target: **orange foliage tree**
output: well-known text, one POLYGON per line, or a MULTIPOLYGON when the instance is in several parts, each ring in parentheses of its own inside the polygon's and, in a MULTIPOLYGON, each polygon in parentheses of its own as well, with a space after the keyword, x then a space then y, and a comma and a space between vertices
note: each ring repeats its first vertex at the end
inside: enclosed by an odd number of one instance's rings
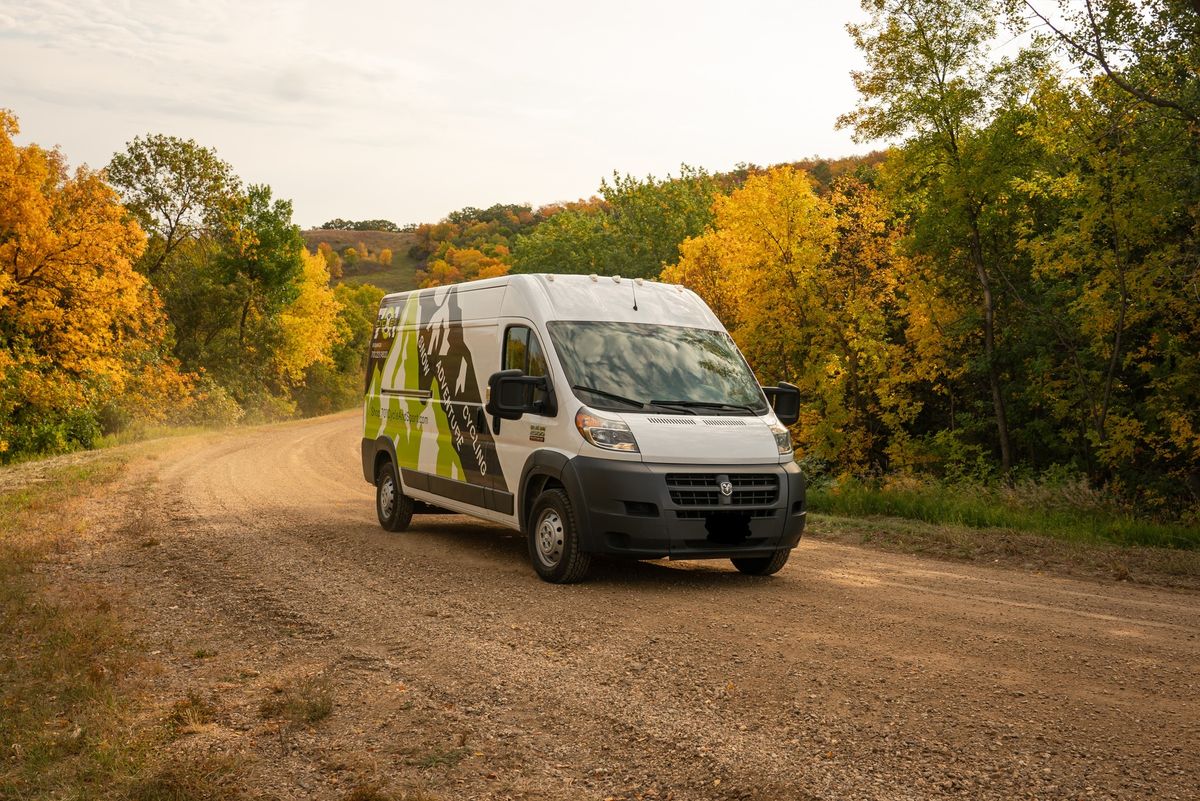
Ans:
POLYGON ((31 145, 20 147, 12 141, 19 129, 15 115, 0 109, 0 458, 20 452, 51 451, 89 445, 104 428, 116 428, 133 417, 163 419, 168 409, 186 403, 190 382, 166 353, 166 324, 157 295, 133 265, 145 248, 145 237, 100 174, 82 168, 70 173, 60 152, 31 145))
POLYGON ((474 248, 447 248, 444 256, 431 261, 426 269, 417 273, 421 288, 447 285, 469 280, 503 276, 509 272, 509 265, 504 259, 507 255, 507 248, 499 246, 500 253, 494 256, 488 255, 474 248))

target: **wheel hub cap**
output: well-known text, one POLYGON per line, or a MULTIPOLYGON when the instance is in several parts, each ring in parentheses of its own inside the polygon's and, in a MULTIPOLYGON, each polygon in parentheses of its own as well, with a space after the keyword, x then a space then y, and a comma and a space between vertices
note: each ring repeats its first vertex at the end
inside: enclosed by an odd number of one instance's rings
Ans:
POLYGON ((560 516, 553 510, 547 510, 540 519, 535 536, 535 541, 539 558, 547 567, 555 567, 563 556, 564 528, 560 516))
POLYGON ((383 482, 380 489, 380 506, 382 515, 386 518, 390 518, 393 513, 395 505, 395 488, 393 480, 388 476, 383 482))

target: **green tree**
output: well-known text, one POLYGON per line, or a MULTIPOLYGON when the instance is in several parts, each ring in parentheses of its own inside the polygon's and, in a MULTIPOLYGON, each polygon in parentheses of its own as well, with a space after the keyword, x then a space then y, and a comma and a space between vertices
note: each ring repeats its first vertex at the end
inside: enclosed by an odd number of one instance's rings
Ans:
POLYGON ((629 277, 657 278, 665 265, 678 261, 680 244, 689 237, 698 236, 712 220, 711 205, 719 190, 718 182, 705 171, 684 165, 678 178, 657 179, 652 176, 642 179, 617 174, 600 184, 601 202, 558 211, 527 234, 517 237, 513 254, 516 272, 562 272, 580 274, 617 274, 629 277))
POLYGON ((240 184, 230 165, 217 157, 214 150, 200 146, 194 140, 156 134, 136 138, 127 144, 124 152, 115 155, 106 169, 107 179, 120 192, 126 206, 136 217, 150 238, 146 251, 139 263, 139 268, 153 279, 180 245, 210 234, 220 228, 232 200, 239 196, 240 184))
POLYGON ((610 269, 628 277, 656 278, 664 266, 678 261, 680 243, 690 237, 699 235, 713 219, 711 207, 718 190, 716 181, 705 170, 682 165, 679 177, 659 180, 650 175, 642 180, 614 173, 611 181, 601 181, 600 195, 609 205, 613 257, 610 269))
POLYGON ((864 0, 863 7, 872 17, 868 23, 847 27, 866 58, 867 69, 852 74, 861 99, 855 110, 839 118, 839 125, 853 127, 857 141, 906 137, 903 158, 910 184, 913 213, 937 229, 924 244, 936 247, 938 259, 952 269, 966 270, 973 278, 982 330, 983 360, 1002 467, 1007 472, 1013 464, 1007 393, 998 350, 998 294, 1009 253, 1002 240, 987 229, 990 220, 1004 216, 995 206, 1002 201, 1011 169, 989 140, 988 121, 1001 110, 1015 107, 1038 59, 1036 52, 1024 53, 1016 60, 991 61, 992 44, 997 32, 997 8, 988 3, 969 5, 941 0, 864 0))
POLYGON ((513 255, 515 272, 534 273, 609 274, 621 271, 615 256, 615 249, 609 229, 608 217, 601 213, 572 210, 564 210, 555 214, 528 233, 517 238, 513 255))
MULTIPOLYGON (((311 279, 317 265, 306 272, 303 241, 293 220, 291 202, 273 198, 270 188, 261 184, 244 187, 231 168, 210 150, 190 141, 154 135, 136 139, 112 159, 108 172, 139 218, 147 219, 152 234, 141 264, 160 294, 174 332, 174 353, 188 370, 198 372, 249 411, 276 418, 291 413, 290 395, 313 353, 312 338, 301 335, 306 324, 315 332, 334 315, 311 279)), ((323 258, 320 273, 328 276, 323 258)))
POLYGON ((1039 115, 1029 132, 1048 153, 1042 169, 1017 188, 1054 212, 1049 220, 1032 218, 1024 242, 1032 257, 1058 339, 1050 410, 1095 477, 1138 489, 1145 509, 1174 500, 1185 487, 1193 505, 1200 501, 1200 311, 1195 254, 1200 249, 1200 9, 1193 4, 1158 0, 1137 4, 1113 0, 1092 0, 1081 7, 1060 4, 1061 22, 1046 13, 1042 3, 1016 3, 1016 8, 1028 11, 1085 77, 1076 81, 1046 81, 1033 99, 1039 115))
POLYGON ((1200 129, 1200 2, 1193 0, 1087 0, 1080 6, 1077 2, 1057 1, 1010 0, 1010 10, 1017 12, 1030 11, 1039 30, 1049 31, 1049 36, 1060 45, 1068 56, 1088 72, 1098 71, 1113 87, 1139 102, 1188 124, 1195 136, 1200 129), (1060 23, 1047 13, 1047 5, 1056 5, 1063 19, 1060 23))

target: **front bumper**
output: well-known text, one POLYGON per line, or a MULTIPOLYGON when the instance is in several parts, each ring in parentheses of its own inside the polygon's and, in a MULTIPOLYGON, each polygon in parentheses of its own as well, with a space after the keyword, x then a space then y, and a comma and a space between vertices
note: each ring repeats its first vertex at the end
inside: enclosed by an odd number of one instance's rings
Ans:
POLYGON ((795 547, 801 538, 806 518, 804 477, 796 463, 756 465, 670 465, 576 457, 566 464, 578 508, 579 522, 586 550, 595 553, 630 557, 691 559, 769 556, 778 549, 795 547), (726 481, 733 489, 728 495, 720 490, 726 481))

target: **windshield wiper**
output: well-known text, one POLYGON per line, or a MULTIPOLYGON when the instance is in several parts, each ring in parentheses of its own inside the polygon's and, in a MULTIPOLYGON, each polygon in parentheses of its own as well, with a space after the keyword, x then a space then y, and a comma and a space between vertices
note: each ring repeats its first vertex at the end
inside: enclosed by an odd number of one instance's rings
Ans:
POLYGON ((646 407, 643 402, 625 397, 617 394, 583 385, 572 385, 573 390, 589 392, 599 396, 641 408, 646 407))
POLYGON ((690 409, 697 408, 728 409, 742 410, 754 414, 756 409, 748 405, 690 400, 651 400, 650 404, 660 406, 673 406, 690 409))

